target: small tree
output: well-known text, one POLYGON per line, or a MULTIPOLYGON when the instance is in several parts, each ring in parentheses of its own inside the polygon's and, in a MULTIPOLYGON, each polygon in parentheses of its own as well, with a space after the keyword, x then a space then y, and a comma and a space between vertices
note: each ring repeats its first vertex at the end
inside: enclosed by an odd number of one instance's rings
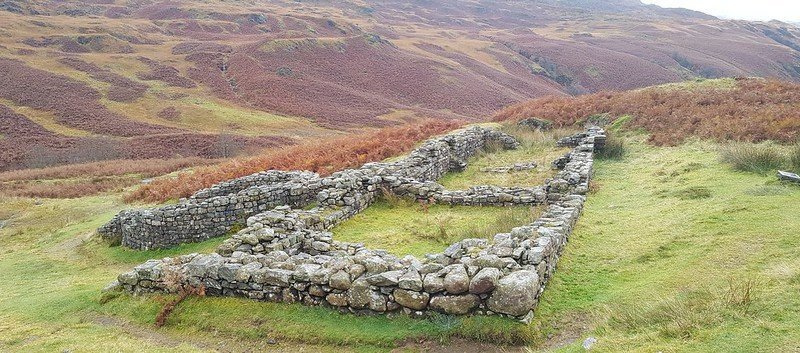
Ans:
POLYGON ((236 138, 238 137, 226 129, 223 129, 218 135, 216 141, 213 146, 213 153, 216 157, 227 158, 233 157, 243 150, 245 144, 240 140, 236 138))

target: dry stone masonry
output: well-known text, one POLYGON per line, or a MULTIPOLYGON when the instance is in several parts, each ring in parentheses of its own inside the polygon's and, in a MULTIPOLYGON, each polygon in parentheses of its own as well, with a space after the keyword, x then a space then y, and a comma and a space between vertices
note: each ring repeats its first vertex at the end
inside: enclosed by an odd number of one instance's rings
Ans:
POLYGON ((528 163, 516 163, 510 166, 498 167, 489 167, 480 169, 482 172, 501 173, 507 173, 524 171, 533 170, 537 168, 537 162, 530 162, 528 163))
POLYGON ((139 248, 165 247, 186 241, 197 241, 227 232, 234 223, 246 220, 245 228, 228 238, 213 254, 193 254, 149 261, 118 277, 118 285, 128 291, 139 293, 173 291, 185 285, 204 286, 208 295, 237 296, 260 300, 325 306, 352 313, 402 313, 414 316, 424 316, 432 312, 456 315, 475 314, 507 316, 528 321, 581 212, 592 171, 593 153, 605 140, 604 132, 597 127, 558 142, 575 148, 559 161, 559 172, 542 186, 529 188, 511 188, 482 186, 460 191, 447 190, 434 181, 449 171, 463 169, 468 158, 489 142, 500 143, 506 148, 517 148, 518 144, 512 137, 491 129, 475 127, 430 140, 400 161, 388 163, 370 163, 356 169, 342 171, 325 178, 310 173, 269 171, 217 185, 175 205, 159 209, 122 212, 99 231, 109 238, 120 238, 123 245, 139 248), (546 209, 537 221, 496 235, 491 239, 465 239, 450 245, 442 253, 430 254, 421 259, 411 256, 400 257, 381 250, 369 249, 362 244, 336 241, 329 229, 366 208, 383 193, 389 192, 397 196, 441 203, 467 205, 492 205, 547 204, 546 209))

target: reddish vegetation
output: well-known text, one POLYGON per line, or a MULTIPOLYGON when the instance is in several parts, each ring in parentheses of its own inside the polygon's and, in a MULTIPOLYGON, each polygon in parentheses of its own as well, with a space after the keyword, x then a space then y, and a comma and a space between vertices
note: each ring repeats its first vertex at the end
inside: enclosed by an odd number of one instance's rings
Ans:
POLYGON ((292 140, 282 137, 249 137, 223 134, 217 135, 194 133, 180 133, 145 135, 128 138, 104 137, 69 137, 55 134, 5 106, 0 106, 0 171, 15 168, 39 168, 65 164, 83 163, 115 159, 143 159, 189 157, 200 157, 209 158, 230 157, 243 152, 254 152, 264 148, 282 146, 292 144, 292 140))
POLYGON ((0 171, 9 166, 17 164, 21 162, 28 150, 37 145, 42 147, 55 148, 67 148, 74 145, 75 139, 59 136, 45 129, 22 115, 15 113, 12 109, 0 104, 0 137, 0 171))
POLYGON ((510 78, 485 65, 462 55, 458 57, 467 69, 455 69, 437 61, 408 53, 375 35, 363 35, 332 41, 310 39, 278 42, 266 41, 241 48, 229 56, 192 54, 186 58, 195 62, 199 71, 192 74, 223 97, 230 97, 235 93, 236 97, 260 109, 314 118, 321 125, 337 128, 367 124, 375 127, 385 123, 375 118, 396 109, 414 110, 430 116, 429 111, 435 111, 441 116, 465 118, 478 118, 527 97, 560 92, 556 86, 530 73, 522 78, 510 78))
POLYGON ((191 173, 183 173, 174 178, 157 180, 152 183, 141 187, 127 197, 129 201, 139 200, 160 202, 188 196, 197 191, 219 182, 269 169, 290 170, 311 170, 324 175, 346 168, 357 167, 366 162, 377 161, 406 152, 418 142, 461 126, 464 123, 453 121, 428 121, 418 124, 387 128, 377 131, 330 139, 313 144, 306 144, 285 148, 252 158, 240 159, 214 166, 199 168, 191 173))
MULTIPOLYGON (((138 78, 161 81, 173 87, 152 92, 158 99, 171 100, 186 97, 208 100, 207 92, 234 105, 313 119, 325 128, 342 129, 391 124, 378 116, 400 110, 396 117, 409 116, 477 120, 505 106, 535 97, 627 89, 697 77, 760 76, 800 80, 800 29, 776 22, 763 23, 721 20, 696 12, 645 6, 637 1, 543 1, 534 6, 522 1, 417 1, 411 8, 403 2, 370 1, 363 7, 340 1, 203 2, 194 0, 168 1, 133 1, 91 0, 89 6, 80 2, 45 0, 24 2, 14 11, 0 11, 0 26, 6 35, 0 61, 0 97, 16 105, 52 113, 59 124, 107 137, 70 138, 45 131, 32 137, 10 136, 0 140, 0 169, 84 162, 101 159, 231 155, 231 151, 284 144, 285 140, 214 136, 127 119, 125 105, 107 108, 100 92, 81 81, 48 71, 39 61, 53 50, 76 53, 61 62, 111 85, 105 95, 109 100, 142 105, 136 112, 157 112, 172 104, 140 99, 148 86, 105 67, 130 68, 130 57, 138 57, 144 64, 138 78), (112 55, 86 55, 82 53, 117 53, 112 55), (30 44, 21 50, 18 43, 30 44)), ((177 111, 166 109, 158 114, 163 119, 177 119, 177 111)), ((777 135, 788 129, 772 126, 777 135)))
POLYGON ((76 70, 84 72, 90 75, 94 79, 111 84, 107 96, 110 100, 121 102, 131 102, 142 97, 148 88, 148 86, 138 82, 133 81, 120 75, 113 73, 106 69, 101 68, 95 65, 76 58, 62 58, 60 62, 76 70))
POLYGON ((33 181, 4 183, 0 183, 0 194, 5 196, 22 197, 55 198, 78 198, 120 189, 137 184, 140 180, 135 177, 128 177, 124 178, 95 178, 87 180, 83 179, 75 180, 60 180, 51 182, 47 181, 33 181))
POLYGON ((138 175, 145 178, 159 176, 190 167, 214 164, 220 161, 196 157, 176 159, 152 159, 132 161, 122 161, 118 160, 87 163, 36 169, 28 169, 4 172, 0 173, 0 182, 41 180, 50 179, 64 179, 82 177, 94 177, 117 176, 132 174, 138 175))
POLYGON ((161 159, 153 160, 121 160, 88 163, 38 169, 30 169, 6 172, 0 173, 0 194, 7 196, 53 198, 74 198, 88 196, 119 189, 137 184, 141 179, 164 175, 179 170, 191 167, 214 164, 220 161, 194 157, 188 158, 165 160, 161 159))
POLYGON ((571 125, 582 121, 592 114, 608 113, 613 116, 632 115, 631 127, 644 128, 651 132, 651 142, 661 145, 672 145, 682 142, 688 135, 721 140, 737 140, 752 141, 775 140, 783 142, 794 142, 800 135, 800 85, 776 80, 745 79, 737 81, 737 87, 732 89, 709 87, 699 87, 689 90, 657 87, 634 91, 601 93, 570 98, 558 97, 546 97, 515 105, 502 110, 493 119, 497 121, 517 120, 529 117, 538 117, 551 120, 560 125, 571 125))
POLYGON ((269 136, 253 137, 220 134, 216 135, 193 133, 182 133, 180 134, 171 134, 144 136, 132 138, 121 147, 124 155, 133 159, 146 159, 181 156, 185 157, 192 156, 199 156, 208 158, 231 157, 244 151, 253 152, 264 148, 290 145, 294 142, 290 138, 269 136), (230 147, 234 147, 236 151, 230 151, 230 147))
MULTIPOLYGON (((92 137, 71 137, 55 134, 5 106, 0 106, 0 133, 3 137, 0 141, 0 170, 28 167, 43 167, 64 164, 126 158, 133 159, 167 158, 196 156, 209 158, 228 157, 240 152, 291 144, 291 139, 279 137, 254 137, 202 134, 169 127, 137 122, 109 110, 100 103, 100 93, 83 83, 69 78, 29 67, 18 61, 0 58, 0 98, 8 99, 18 105, 30 107, 52 113, 61 124, 82 130, 110 136, 92 137)), ((127 92, 136 95, 142 87, 120 76, 79 60, 65 59, 64 63, 120 87, 131 88, 127 92)), ((177 110, 164 112, 169 117, 176 116, 177 110)))
POLYGON ((149 66, 151 72, 144 73, 140 73, 136 76, 143 80, 156 80, 164 82, 171 86, 177 87, 188 88, 196 87, 196 84, 191 80, 180 75, 180 71, 173 67, 165 65, 151 59, 143 57, 139 57, 138 59, 149 66))
POLYGON ((185 287, 181 287, 176 298, 166 304, 157 315, 155 321, 155 327, 161 327, 165 325, 168 318, 178 305, 190 296, 196 296, 201 297, 205 296, 205 288, 202 284, 200 287, 189 286, 185 287))
POLYGON ((165 108, 158 113, 157 116, 162 119, 173 121, 178 121, 181 115, 181 114, 180 110, 179 110, 173 106, 170 106, 165 108))
POLYGON ((30 67, 18 61, 0 58, 0 93, 0 97, 10 100, 17 104, 51 112, 55 115, 59 122, 71 127, 100 134, 116 136, 130 136, 168 132, 174 129, 137 122, 110 111, 98 101, 101 97, 100 93, 85 84, 62 75, 58 75, 30 67))

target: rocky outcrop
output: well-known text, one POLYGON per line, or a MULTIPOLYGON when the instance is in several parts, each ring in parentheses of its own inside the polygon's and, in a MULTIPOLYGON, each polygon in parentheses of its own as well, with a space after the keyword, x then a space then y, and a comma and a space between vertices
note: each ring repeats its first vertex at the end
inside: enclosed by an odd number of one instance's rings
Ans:
POLYGON ((460 165, 488 139, 503 140, 508 148, 516 147, 511 140, 490 130, 470 129, 430 141, 402 161, 391 163, 370 163, 359 169, 345 171, 320 179, 314 208, 304 209, 283 205, 249 217, 245 228, 225 241, 214 254, 194 254, 149 261, 118 277, 118 281, 125 290, 139 293, 173 291, 182 285, 203 286, 208 295, 237 296, 266 301, 299 302, 308 305, 321 305, 352 313, 403 313, 418 317, 434 312, 456 315, 474 314, 501 315, 526 320, 530 318, 549 279, 555 270, 558 258, 581 212, 591 177, 595 142, 604 136, 603 130, 592 128, 569 140, 576 147, 562 159, 558 173, 539 187, 524 189, 490 187, 474 188, 467 192, 447 191, 433 181, 455 166, 460 165), (440 200, 454 204, 508 204, 547 203, 546 209, 536 221, 496 235, 491 239, 465 239, 450 245, 441 253, 429 254, 420 259, 413 256, 398 257, 385 251, 366 248, 363 244, 340 242, 328 230, 334 225, 366 208, 384 190, 391 190, 402 197, 440 200), (458 143, 467 144, 466 148, 451 148, 458 143))

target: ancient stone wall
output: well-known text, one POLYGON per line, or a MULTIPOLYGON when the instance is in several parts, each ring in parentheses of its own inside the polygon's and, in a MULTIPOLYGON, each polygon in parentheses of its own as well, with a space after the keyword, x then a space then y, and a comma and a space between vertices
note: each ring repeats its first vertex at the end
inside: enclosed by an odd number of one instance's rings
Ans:
POLYGON ((201 241, 226 234, 235 224, 244 224, 247 218, 281 205, 303 208, 315 202, 324 207, 340 207, 340 221, 350 217, 368 207, 380 192, 384 183, 397 184, 397 178, 425 181, 437 179, 452 169, 463 168, 467 159, 489 142, 499 143, 503 148, 517 148, 517 143, 512 137, 491 129, 475 127, 430 140, 399 161, 391 163, 369 163, 360 168, 341 171, 325 178, 310 172, 267 171, 217 184, 173 205, 152 209, 123 211, 97 230, 102 236, 119 242, 124 246, 136 249, 150 249, 171 247, 183 243, 201 241))
POLYGON ((530 320, 545 285, 555 269, 558 258, 581 212, 591 177, 595 141, 604 141, 604 132, 595 127, 570 140, 576 147, 560 160, 562 169, 542 186, 530 189, 492 188, 474 188, 466 192, 448 191, 432 181, 452 168, 463 167, 466 158, 490 138, 512 148, 517 146, 504 135, 493 135, 486 130, 472 129, 429 141, 402 161, 391 163, 370 163, 359 169, 344 171, 322 179, 316 208, 299 210, 290 206, 280 206, 249 218, 245 228, 225 241, 214 254, 195 254, 149 261, 118 277, 118 283, 126 290, 138 293, 177 290, 181 285, 204 286, 208 295, 248 297, 253 299, 326 306, 353 313, 402 313, 421 317, 430 313, 503 315, 526 321, 530 320), (369 205, 382 190, 391 190, 401 196, 455 203, 480 205, 547 203, 546 211, 536 221, 497 235, 492 239, 467 239, 454 243, 442 252, 428 255, 421 259, 411 256, 398 257, 385 251, 366 248, 363 244, 336 241, 328 229, 369 205), (466 144, 466 148, 454 148, 458 143, 466 144))

